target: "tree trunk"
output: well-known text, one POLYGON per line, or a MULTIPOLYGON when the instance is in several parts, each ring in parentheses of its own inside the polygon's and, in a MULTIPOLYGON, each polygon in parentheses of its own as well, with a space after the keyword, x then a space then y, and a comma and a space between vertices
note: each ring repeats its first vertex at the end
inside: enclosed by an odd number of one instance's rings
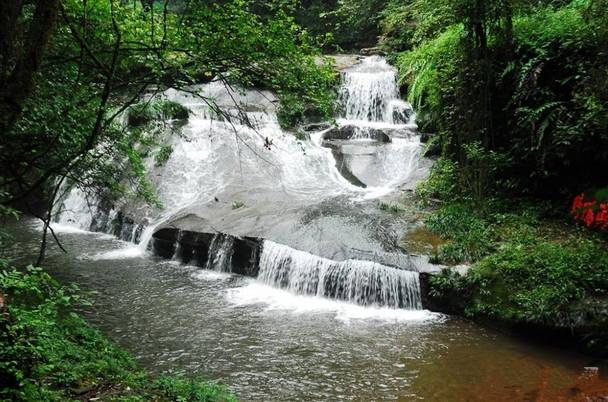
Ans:
MULTIPOLYGON (((31 95, 34 87, 34 80, 40 66, 55 26, 59 10, 59 0, 36 0, 34 13, 28 29, 24 35, 22 48, 13 50, 7 49, 8 60, 4 58, 2 68, 4 69, 8 61, 10 66, 10 54, 14 54, 14 67, 7 69, 7 74, 3 75, 0 90, 0 134, 4 133, 12 128, 20 114, 25 100, 31 95)), ((2 26, 0 31, 4 38, 16 38, 19 28, 14 18, 17 11, 17 20, 21 13, 22 1, 18 0, 3 0, 0 10, 3 14, 2 23, 7 22, 7 26, 2 26), (10 14, 4 15, 5 10, 10 14)), ((14 42, 7 45, 12 47, 14 42)), ((2 58, 7 57, 3 53, 2 58)))

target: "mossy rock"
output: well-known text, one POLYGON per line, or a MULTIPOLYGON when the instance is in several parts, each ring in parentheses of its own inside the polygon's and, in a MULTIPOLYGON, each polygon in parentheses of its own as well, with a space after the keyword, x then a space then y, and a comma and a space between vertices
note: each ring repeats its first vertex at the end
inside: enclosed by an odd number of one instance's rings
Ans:
POLYGON ((128 124, 132 127, 140 127, 148 124, 153 121, 162 120, 188 120, 190 112, 188 108, 176 102, 163 100, 164 101, 148 102, 144 102, 131 106, 128 113, 128 124))

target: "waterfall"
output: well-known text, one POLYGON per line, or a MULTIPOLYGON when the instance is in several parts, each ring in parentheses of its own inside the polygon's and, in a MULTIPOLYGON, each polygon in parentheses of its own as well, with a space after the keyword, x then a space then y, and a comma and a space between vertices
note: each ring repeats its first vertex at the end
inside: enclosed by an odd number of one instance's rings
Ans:
POLYGON ((78 188, 74 188, 68 191, 68 187, 65 181, 64 181, 61 186, 59 193, 60 194, 67 192, 61 202, 56 215, 56 222, 65 225, 69 225, 84 230, 90 230, 97 207, 95 200, 91 200, 93 204, 90 203, 86 194, 78 188))
POLYGON ((394 308, 421 309, 421 300, 418 273, 389 267, 373 262, 356 260, 334 261, 320 257, 269 241, 264 241, 260 262, 258 280, 275 287, 287 290, 295 294, 324 297, 342 300, 365 306, 382 306, 394 308))
POLYGON ((231 262, 233 251, 234 241, 234 237, 219 233, 213 237, 209 248, 207 261, 205 265, 205 269, 221 272, 231 272, 231 262))
POLYGON ((409 103, 400 100, 399 91, 397 85, 397 70, 388 64, 385 59, 374 56, 365 59, 360 63, 342 73, 342 83, 338 96, 342 112, 342 117, 346 122, 362 124, 366 122, 379 122, 396 125, 409 123, 412 112, 409 103))
MULTIPOLYGON (((242 237, 233 237, 222 233, 279 241, 300 249, 293 236, 304 230, 311 236, 328 232, 332 219, 341 225, 348 216, 347 210, 331 215, 346 208, 359 208, 356 203, 386 194, 405 184, 418 168, 421 148, 419 136, 414 133, 414 114, 410 104, 400 99, 395 69, 380 57, 370 57, 343 72, 339 98, 341 113, 338 117, 338 127, 310 133, 310 142, 281 129, 276 114, 276 98, 271 93, 227 88, 220 83, 213 82, 192 88, 216 104, 211 105, 190 93, 168 90, 161 96, 186 106, 190 111, 189 119, 173 126, 169 121, 165 138, 172 151, 168 159, 159 165, 152 156, 145 159, 147 175, 164 207, 160 210, 126 197, 112 205, 88 197, 80 190, 74 187, 61 197, 57 221, 84 229, 111 233, 124 240, 140 242, 138 250, 141 256, 157 228, 170 226, 198 233, 221 232, 206 238, 204 247, 194 253, 188 239, 179 239, 176 249, 170 251, 176 259, 188 263, 192 260, 207 270, 257 276, 262 283, 297 294, 341 300, 361 306, 379 306, 388 308, 421 309, 418 273, 399 269, 376 262, 351 259, 336 261, 265 240, 252 259, 244 258, 242 237), (347 180, 342 172, 348 172, 367 187, 358 187, 347 180), (330 130, 337 131, 332 149, 324 142, 330 130), (318 220, 315 213, 329 211, 329 220, 318 220), (338 159, 344 169, 337 170, 338 159)), ((359 247, 376 229, 348 222, 348 227, 361 232, 351 240, 359 247)), ((324 257, 344 258, 331 250, 324 250, 324 257)), ((368 255, 381 255, 384 251, 373 245, 368 255)), ((115 252, 107 258, 117 258, 115 252)))

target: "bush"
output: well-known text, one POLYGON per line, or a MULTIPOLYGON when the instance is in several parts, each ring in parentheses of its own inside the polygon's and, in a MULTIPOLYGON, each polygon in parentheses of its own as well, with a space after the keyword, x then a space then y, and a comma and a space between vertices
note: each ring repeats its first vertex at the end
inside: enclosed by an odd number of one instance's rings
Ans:
POLYGON ((570 239, 565 242, 554 242, 543 240, 533 240, 528 238, 523 241, 513 241, 504 245, 495 253, 481 260, 468 279, 478 285, 478 289, 469 308, 470 315, 480 313, 514 322, 532 322, 557 326, 574 327, 581 324, 581 317, 572 314, 572 306, 589 297, 602 297, 608 295, 608 254, 605 246, 590 240, 570 239))
POLYGON ((429 178, 418 185, 416 189, 416 194, 421 202, 425 204, 431 203, 433 199, 438 201, 442 200, 449 201, 454 201, 460 199, 462 195, 461 189, 458 183, 458 164, 446 158, 440 158, 433 166, 429 178))
MULTIPOLYGON (((408 86, 408 96, 416 107, 421 128, 438 132, 444 156, 459 163, 462 189, 476 196, 496 193, 528 195, 550 198, 575 194, 586 188, 606 186, 605 177, 601 172, 608 170, 608 88, 605 83, 608 78, 607 55, 604 44, 608 41, 608 30, 602 16, 588 10, 595 2, 573 1, 561 6, 516 6, 512 20, 512 31, 498 32, 503 17, 484 14, 487 44, 480 45, 470 24, 477 19, 473 9, 454 9, 460 24, 445 19, 443 28, 432 30, 437 34, 424 40, 413 50, 399 54, 397 61, 403 82, 408 86)), ((488 10, 498 6, 499 2, 488 2, 488 10)), ((424 4, 426 0, 418 0, 414 3, 424 4)), ((416 26, 417 31, 424 30, 423 26, 416 26)))
POLYGON ((426 220, 426 226, 433 232, 451 241, 440 247, 438 257, 441 262, 453 264, 464 262, 474 262, 487 255, 494 250, 494 244, 497 234, 489 222, 475 213, 475 208, 472 204, 459 203, 457 204, 449 204, 441 209, 426 220))
POLYGON ((590 351, 600 354, 608 354, 608 317, 605 313, 608 309, 608 249, 605 242, 593 236, 586 236, 577 230, 549 228, 547 221, 537 221, 537 212, 529 209, 516 213, 489 213, 487 219, 483 219, 462 205, 443 207, 437 216, 431 218, 428 223, 432 228, 452 238, 452 242, 440 249, 440 259, 449 262, 467 258, 476 262, 465 277, 447 271, 432 278, 430 296, 444 303, 460 304, 460 310, 470 317, 490 319, 511 325, 530 326, 535 328, 564 329, 572 330, 585 344, 590 351))
POLYGON ((314 59, 309 57, 301 62, 302 72, 295 76, 285 76, 277 92, 280 100, 280 104, 277 114, 280 125, 284 128, 291 128, 303 122, 314 122, 332 120, 336 95, 335 86, 338 81, 338 75, 334 71, 332 65, 333 61, 329 58, 324 58, 321 65, 317 65, 314 59))

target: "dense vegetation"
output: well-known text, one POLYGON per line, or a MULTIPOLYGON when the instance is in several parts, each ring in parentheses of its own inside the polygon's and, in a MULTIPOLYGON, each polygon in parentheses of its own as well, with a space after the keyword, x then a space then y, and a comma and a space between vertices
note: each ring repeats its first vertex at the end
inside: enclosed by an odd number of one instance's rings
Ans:
POLYGON ((418 189, 424 200, 440 198, 450 200, 440 205, 426 220, 427 228, 447 240, 432 257, 436 261, 447 265, 465 263, 473 265, 467 275, 462 276, 447 269, 440 275, 432 278, 431 296, 441 309, 528 332, 551 333, 549 340, 556 342, 575 340, 588 352, 605 356, 608 352, 607 338, 608 252, 605 234, 595 233, 581 225, 574 225, 559 204, 527 198, 488 197, 481 203, 462 197, 454 197, 446 183, 453 183, 458 170, 444 160, 437 164, 430 180, 418 189))
POLYGON ((608 246, 600 224, 588 224, 595 232, 574 224, 569 208, 575 196, 584 192, 598 202, 589 202, 588 215, 604 219, 598 209, 605 191, 595 191, 608 185, 605 173, 608 169, 608 9, 605 1, 420 1, 390 2, 385 12, 383 46, 395 52, 392 58, 401 71, 402 83, 418 113, 420 129, 436 133, 428 147, 441 155, 428 182, 417 191, 424 203, 436 205, 437 211, 426 220, 428 229, 448 240, 432 258, 445 264, 473 263, 470 273, 463 277, 448 271, 433 280, 433 295, 452 311, 528 330, 551 330, 556 340, 573 334, 589 352, 607 354, 608 246))

